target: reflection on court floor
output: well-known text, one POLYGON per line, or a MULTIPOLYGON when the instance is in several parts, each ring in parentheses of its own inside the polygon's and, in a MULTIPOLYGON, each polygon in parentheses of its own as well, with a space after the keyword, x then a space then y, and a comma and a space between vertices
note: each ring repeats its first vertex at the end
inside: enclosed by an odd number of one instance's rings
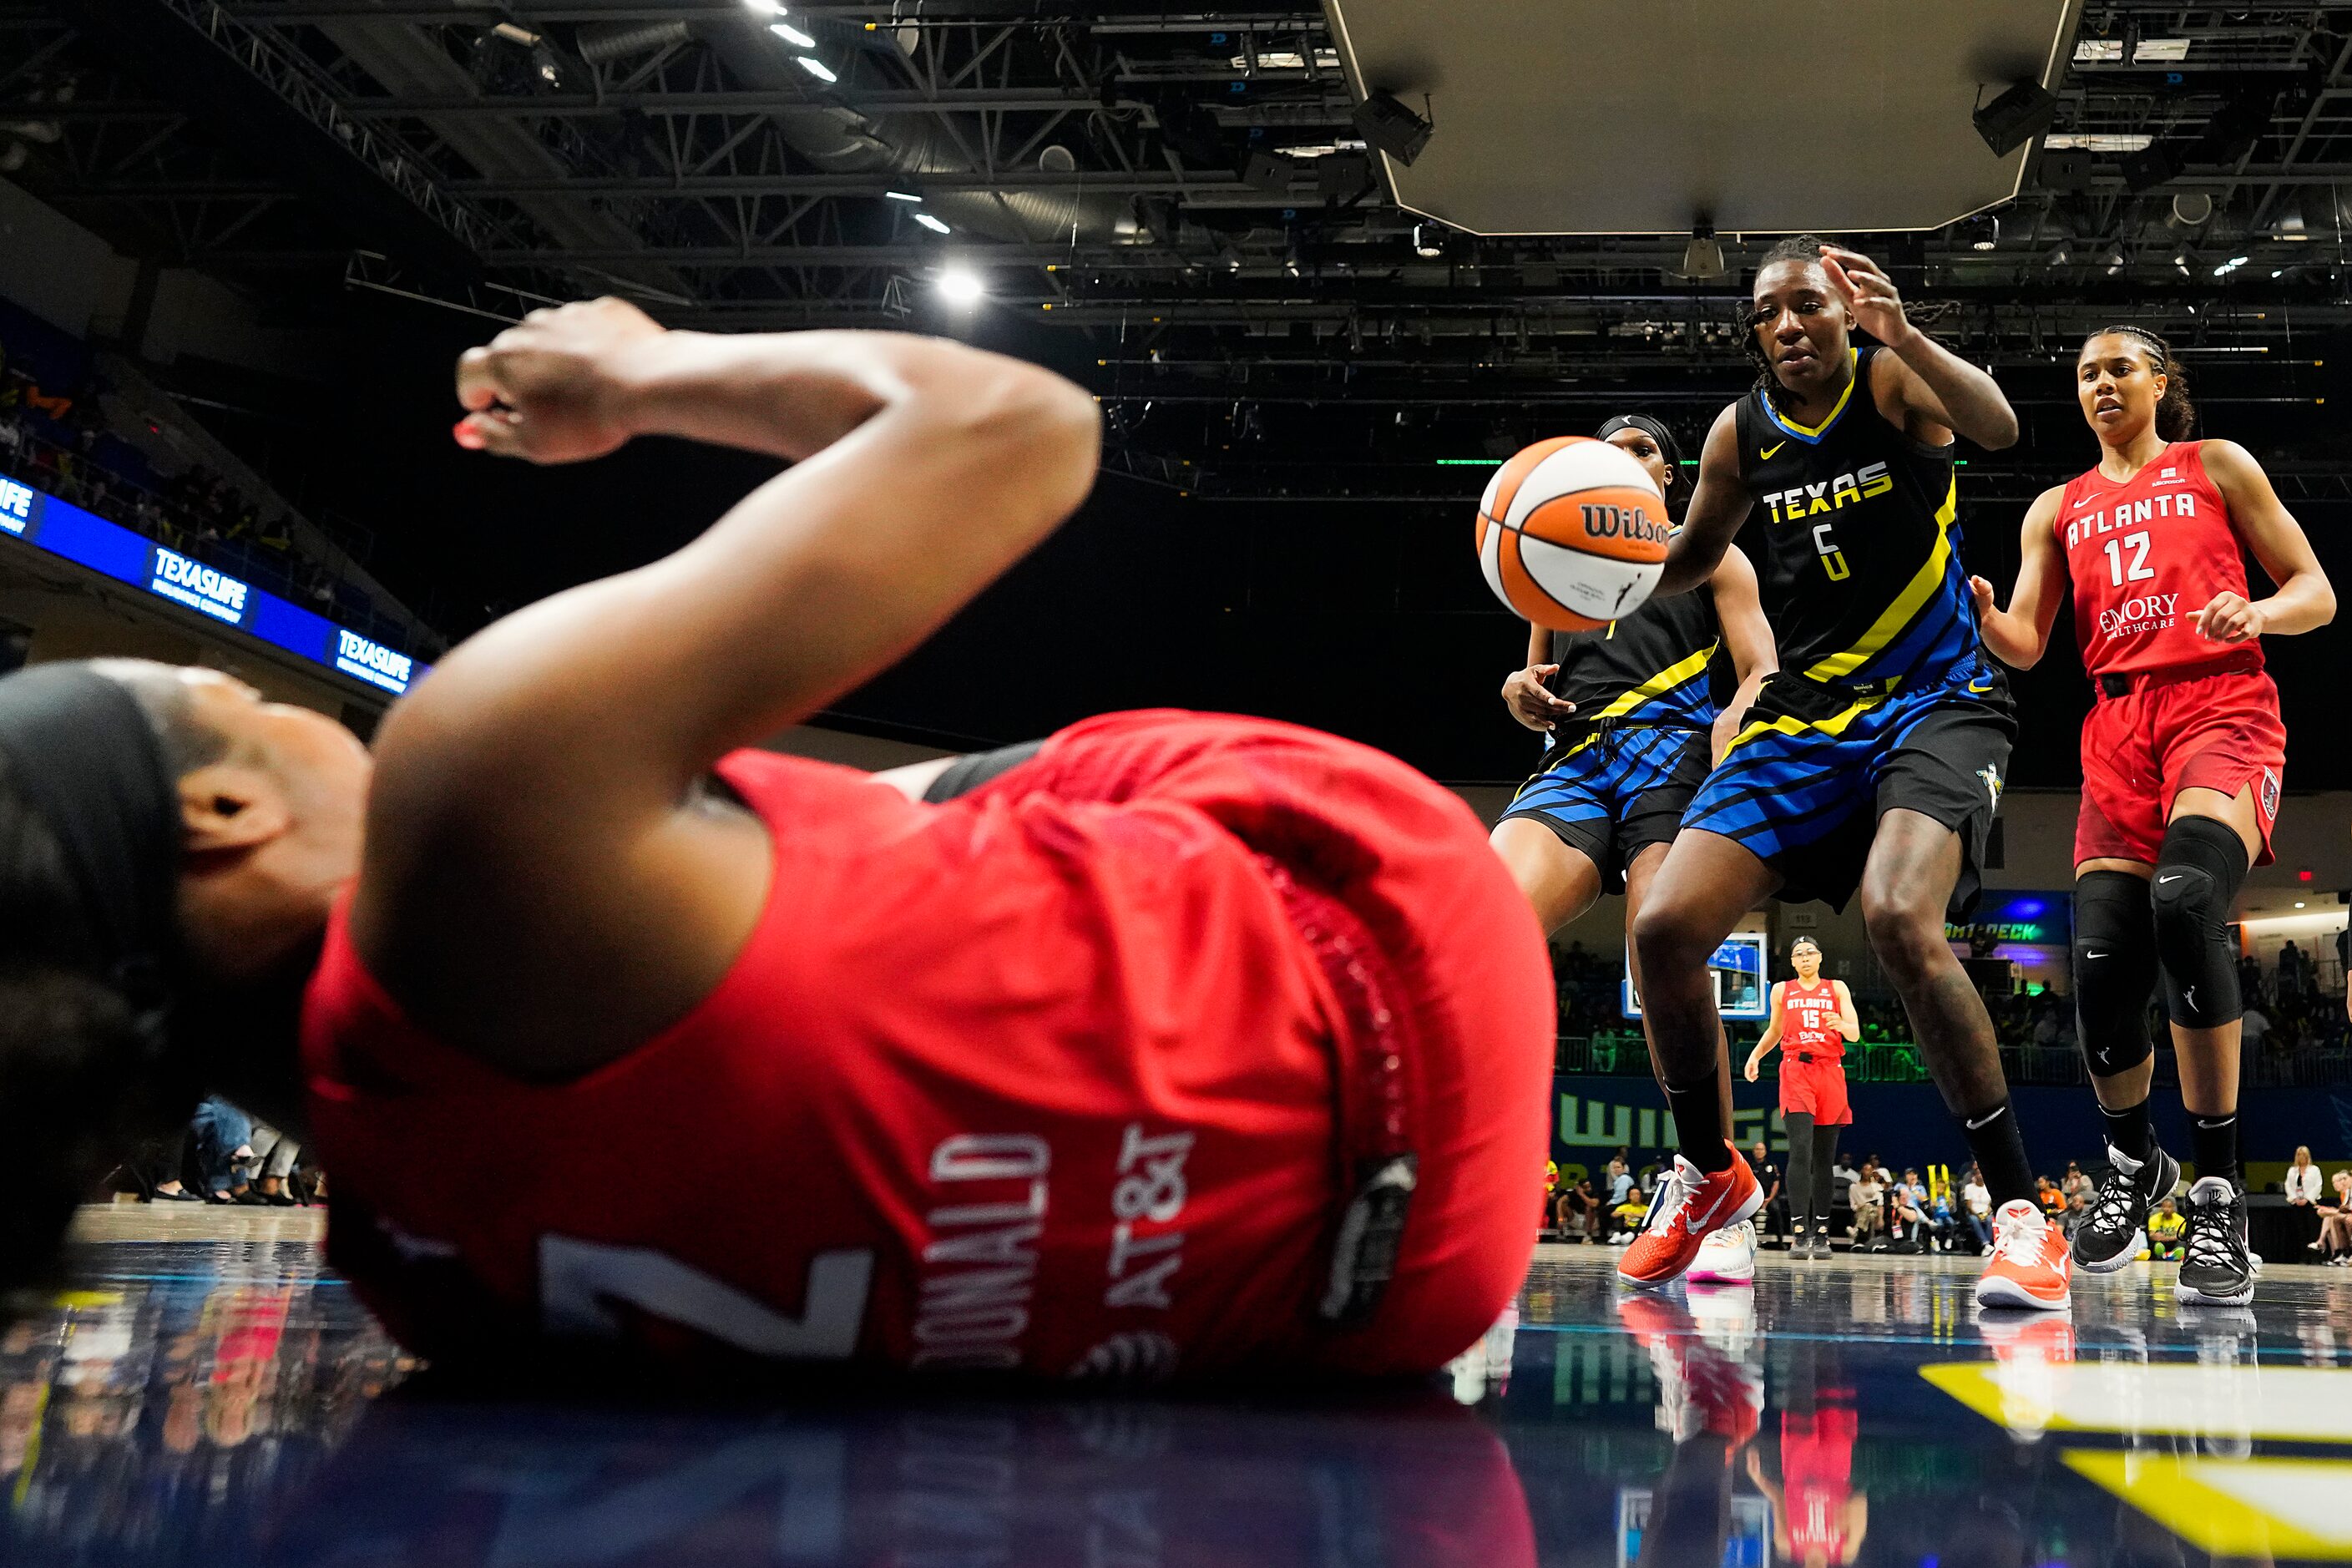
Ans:
POLYGON ((1258 1387, 1188 1402, 866 1395, 689 1402, 604 1387, 589 1368, 561 1395, 444 1388, 403 1358, 320 1264, 309 1216, 104 1214, 75 1256, 77 1287, 0 1339, 0 1563, 236 1563, 555 1568, 564 1564, 1177 1564, 1504 1568, 1636 1564, 2352 1562, 2352 1281, 2321 1269, 2273 1268, 2251 1310, 2201 1315, 2172 1304, 2167 1280, 2145 1269, 2081 1284, 2072 1316, 2015 1320, 1979 1314, 1963 1263, 1886 1258, 1790 1268, 1768 1252, 1756 1286, 1621 1294, 1605 1248, 1545 1248, 1517 1308, 1441 1379, 1332 1399, 1258 1387))

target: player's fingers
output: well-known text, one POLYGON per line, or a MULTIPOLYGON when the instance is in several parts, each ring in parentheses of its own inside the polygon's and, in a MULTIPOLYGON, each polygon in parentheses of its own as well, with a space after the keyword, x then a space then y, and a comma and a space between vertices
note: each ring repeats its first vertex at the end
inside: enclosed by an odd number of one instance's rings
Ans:
POLYGON ((459 357, 457 372, 457 395, 461 405, 471 410, 488 409, 499 400, 501 389, 495 359, 488 348, 478 346, 467 350, 459 357))
POLYGON ((1555 663, 1536 665, 1532 667, 1538 675, 1547 679, 1557 672, 1560 667, 1555 663))
POLYGON ((497 456, 520 457, 526 455, 519 417, 507 412, 492 409, 469 415, 458 423, 454 432, 458 444, 468 450, 486 451, 497 456))

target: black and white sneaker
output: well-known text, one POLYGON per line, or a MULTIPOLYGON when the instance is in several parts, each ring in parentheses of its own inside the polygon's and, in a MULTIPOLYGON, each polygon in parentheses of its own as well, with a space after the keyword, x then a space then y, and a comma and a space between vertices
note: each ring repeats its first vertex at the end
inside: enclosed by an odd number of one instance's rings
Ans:
POLYGON ((2243 1306, 2252 1299, 2257 1265, 2248 1249, 2245 1195, 2234 1183, 2221 1177, 2203 1177, 2191 1185, 2183 1257, 2176 1283, 2175 1299, 2182 1304, 2197 1306, 2243 1306))
POLYGON ((2181 1173, 2176 1160, 2158 1146, 2146 1161, 2135 1161, 2109 1145, 2107 1151, 2112 1168, 2099 1187, 2096 1197, 2071 1240, 2074 1266, 2090 1273, 2106 1273, 2127 1268, 2147 1246, 2146 1227, 2151 1207, 2177 1185, 2181 1173))

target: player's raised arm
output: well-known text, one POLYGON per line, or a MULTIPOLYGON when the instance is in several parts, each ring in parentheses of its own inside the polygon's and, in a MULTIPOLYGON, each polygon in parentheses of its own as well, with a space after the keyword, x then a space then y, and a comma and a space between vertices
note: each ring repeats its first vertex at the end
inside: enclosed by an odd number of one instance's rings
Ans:
POLYGON ((1752 498, 1741 481, 1738 441, 1737 405, 1727 405, 1711 426, 1703 447, 1698 478, 1681 528, 1673 539, 1654 595, 1685 593, 1708 580, 1753 507, 1752 498))
POLYGON ((2230 591, 2220 594, 2199 612, 2196 625, 2200 634, 2219 642, 2244 642, 2264 635, 2294 635, 2329 625, 2336 614, 2336 595, 2299 522, 2280 500, 2259 462, 2238 443, 2207 439, 2200 451, 2208 476, 2221 491, 2238 532, 2275 586, 2272 595, 2252 602, 2230 591))
POLYGON ((565 592, 503 620, 462 646, 385 721, 352 925, 355 941, 395 995, 437 1015, 419 1021, 477 1046, 494 1041, 519 1071, 576 1066, 574 1038, 607 1033, 618 1049, 701 998, 744 937, 768 893, 765 856, 695 801, 694 782, 723 753, 772 734, 898 658, 1061 521, 1087 495, 1097 464, 1099 423, 1091 399, 1058 376, 1012 360, 914 334, 831 332, 723 337, 665 331, 630 306, 610 300, 535 314, 460 363, 460 444, 547 464, 602 456, 639 434, 674 435, 795 459, 693 542, 646 567, 565 592))
POLYGON ((1893 352, 1874 365, 1874 374, 1894 377, 1893 389, 1911 419, 1906 424, 1914 437, 1931 445, 1942 445, 1947 432, 1955 432, 1988 449, 2004 448, 2017 440, 2020 427, 2014 412, 1992 375, 1947 349, 1910 324, 1893 280, 1870 258, 1841 247, 1824 245, 1822 251, 1823 271, 1856 321, 1893 352))
POLYGON ((2044 491, 2030 507, 2021 528, 2020 569, 2007 610, 1994 608, 1995 590, 1982 576, 1970 576, 1983 645, 2003 663, 2019 669, 2031 668, 2042 657, 2069 581, 2065 554, 2058 541, 2055 526, 2065 488, 2053 487, 2044 491))

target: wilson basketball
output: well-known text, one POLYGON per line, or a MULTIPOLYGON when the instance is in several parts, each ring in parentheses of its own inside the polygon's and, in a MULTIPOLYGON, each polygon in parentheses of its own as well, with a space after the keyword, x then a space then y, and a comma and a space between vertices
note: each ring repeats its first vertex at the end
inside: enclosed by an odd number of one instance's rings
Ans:
POLYGON ((1660 575, 1671 530, 1660 490, 1639 461, 1603 440, 1563 436, 1530 445, 1501 466, 1488 485, 1479 505, 1475 537, 1480 565, 1490 588, 1515 614, 1549 629, 1568 632, 1594 630, 1644 604, 1660 575))

